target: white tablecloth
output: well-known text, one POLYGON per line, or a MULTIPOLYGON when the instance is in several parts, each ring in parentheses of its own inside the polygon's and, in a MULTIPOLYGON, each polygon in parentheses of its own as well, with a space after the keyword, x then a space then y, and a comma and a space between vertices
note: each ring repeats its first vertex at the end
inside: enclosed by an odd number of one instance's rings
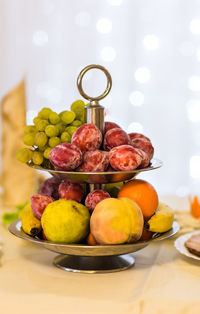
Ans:
POLYGON ((53 266, 52 262, 56 254, 13 236, 4 227, 0 226, 0 232, 3 242, 3 253, 0 259, 1 263, 0 270, 0 314, 18 313, 23 314, 35 314, 46 313, 50 314, 83 313, 108 313, 161 314, 186 314, 200 314, 200 262, 184 257, 177 252, 173 245, 174 239, 154 243, 143 249, 133 254, 136 260, 135 266, 128 270, 114 273, 98 274, 85 274, 66 272, 53 266))

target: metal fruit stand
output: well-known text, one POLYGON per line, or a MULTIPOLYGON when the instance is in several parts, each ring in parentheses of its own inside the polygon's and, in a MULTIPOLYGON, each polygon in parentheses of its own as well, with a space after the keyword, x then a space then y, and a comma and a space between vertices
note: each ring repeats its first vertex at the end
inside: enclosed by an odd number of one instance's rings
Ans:
MULTIPOLYGON (((37 238, 34 238, 24 233, 22 229, 20 220, 18 220, 9 225, 9 231, 16 236, 39 245, 59 254, 53 261, 54 265, 67 271, 90 273, 115 272, 126 269, 134 265, 135 261, 134 257, 129 254, 137 251, 147 246, 152 242, 168 238, 178 232, 179 228, 178 224, 174 222, 171 230, 162 234, 155 234, 151 240, 129 244, 113 245, 101 245, 91 246, 84 244, 68 244, 52 243, 48 241, 37 238)), ((82 97, 91 102, 86 108, 87 123, 94 123, 103 133, 104 125, 104 107, 99 104, 99 101, 108 95, 112 86, 112 79, 110 73, 103 66, 97 65, 88 65, 80 73, 77 80, 78 89, 82 97), (90 97, 83 91, 82 82, 85 73, 92 69, 99 69, 105 73, 107 80, 107 87, 103 94, 97 97, 90 97)), ((158 159, 153 158, 148 167, 131 171, 119 171, 97 172, 86 172, 64 171, 46 169, 35 166, 31 166, 37 169, 48 172, 53 176, 56 176, 63 180, 86 184, 86 190, 89 192, 95 189, 101 189, 103 184, 110 183, 124 182, 133 178, 141 172, 153 170, 162 166, 162 162, 158 159)))

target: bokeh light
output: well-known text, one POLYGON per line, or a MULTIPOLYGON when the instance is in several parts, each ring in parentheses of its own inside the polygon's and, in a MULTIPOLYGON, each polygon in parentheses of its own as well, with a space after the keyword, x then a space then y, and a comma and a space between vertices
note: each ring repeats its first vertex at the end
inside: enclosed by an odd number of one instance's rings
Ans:
POLYGON ((141 106, 144 102, 144 94, 142 92, 138 91, 134 91, 130 93, 129 98, 130 101, 133 106, 141 106))
POLYGON ((140 83, 145 83, 149 81, 150 77, 150 72, 148 68, 144 67, 141 67, 136 70, 134 75, 137 82, 138 81, 140 83))
POLYGON ((110 19, 106 18, 102 18, 98 20, 96 24, 97 31, 104 34, 109 33, 112 29, 112 21, 110 19))

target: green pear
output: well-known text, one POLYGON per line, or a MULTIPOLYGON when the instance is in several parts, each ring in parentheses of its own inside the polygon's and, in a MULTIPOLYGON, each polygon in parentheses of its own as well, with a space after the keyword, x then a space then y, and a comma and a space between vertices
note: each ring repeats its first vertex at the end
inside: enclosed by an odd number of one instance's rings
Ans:
POLYGON ((45 235, 48 240, 55 243, 64 243, 68 244, 73 243, 78 243, 86 237, 89 232, 90 216, 88 209, 83 205, 75 201, 71 200, 60 199, 47 205, 43 213, 41 220, 42 227, 45 235))

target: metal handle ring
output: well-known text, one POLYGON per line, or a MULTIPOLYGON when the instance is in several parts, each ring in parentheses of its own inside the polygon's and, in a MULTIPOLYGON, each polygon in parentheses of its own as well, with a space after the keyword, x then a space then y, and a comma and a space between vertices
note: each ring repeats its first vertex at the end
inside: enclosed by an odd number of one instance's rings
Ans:
POLYGON ((90 101, 97 101, 102 99, 107 96, 111 89, 112 85, 112 79, 110 74, 107 69, 100 65, 97 65, 93 64, 87 66, 82 70, 78 76, 77 81, 77 85, 79 92, 81 95, 81 96, 90 101), (102 71, 103 71, 107 78, 107 84, 106 89, 100 96, 94 97, 88 96, 83 90, 82 85, 82 81, 83 77, 87 71, 91 70, 92 69, 99 69, 102 71))

